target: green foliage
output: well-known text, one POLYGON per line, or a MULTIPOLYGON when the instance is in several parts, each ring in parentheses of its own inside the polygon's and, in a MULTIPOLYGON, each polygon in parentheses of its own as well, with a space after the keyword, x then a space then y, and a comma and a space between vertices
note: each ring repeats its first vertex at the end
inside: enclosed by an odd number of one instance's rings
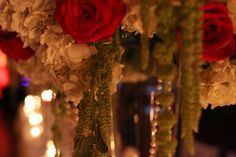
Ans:
POLYGON ((180 73, 180 92, 180 99, 180 105, 181 123, 182 127, 181 132, 182 137, 185 141, 189 149, 190 153, 194 154, 194 144, 193 131, 197 132, 199 120, 201 113, 201 107, 199 102, 200 98, 200 92, 201 52, 202 48, 201 37, 201 33, 199 29, 201 22, 201 13, 199 9, 202 3, 197 0, 187 1, 183 1, 179 7, 174 7, 171 0, 160 0, 157 7, 156 12, 157 20, 158 18, 157 34, 162 40, 162 42, 157 44, 154 49, 154 57, 158 60, 155 69, 157 78, 163 81, 165 92, 156 96, 156 103, 160 103, 164 108, 164 112, 159 115, 158 119, 159 123, 158 142, 159 146, 157 152, 159 156, 168 156, 168 154, 173 153, 174 146, 171 147, 168 142, 171 141, 171 134, 169 133, 175 124, 175 117, 173 113, 170 109, 171 104, 174 102, 174 98, 171 93, 168 93, 168 82, 172 82, 175 81, 177 73, 177 69, 173 62, 173 57, 176 52, 176 59, 178 67, 178 73, 180 73), (177 30, 179 30, 181 38, 181 47, 178 47, 177 38, 177 30))
POLYGON ((176 67, 173 63, 165 64, 157 64, 159 63, 156 64, 157 68, 156 71, 156 75, 158 79, 164 80, 168 82, 173 81, 176 77, 177 71, 176 67))
POLYGON ((180 25, 182 41, 182 47, 180 55, 181 73, 181 99, 180 97, 181 103, 181 108, 180 108, 182 124, 181 133, 182 138, 185 140, 186 145, 188 148, 190 153, 194 155, 194 142, 193 131, 196 132, 198 131, 198 126, 199 120, 201 113, 201 107, 199 102, 200 98, 200 75, 201 67, 200 69, 201 61, 201 53, 202 49, 201 40, 201 33, 199 29, 201 23, 201 19, 202 13, 198 10, 203 3, 197 0, 193 0, 191 1, 182 1, 182 6, 180 12, 180 21, 181 21, 180 25))
POLYGON ((110 144, 112 116, 111 118, 112 106, 110 88, 110 84, 112 80, 112 69, 115 63, 119 62, 120 56, 118 41, 119 40, 116 35, 113 43, 106 44, 102 43, 97 43, 94 45, 98 48, 98 53, 90 58, 88 63, 90 68, 89 69, 90 73, 89 80, 91 89, 88 92, 84 93, 84 97, 79 106, 79 120, 75 138, 74 139, 74 148, 73 157, 102 157, 109 156, 108 147, 110 144))
POLYGON ((165 105, 173 104, 174 102, 174 97, 172 93, 164 93, 162 94, 158 95, 157 94, 156 99, 160 104, 165 105))
POLYGON ((158 141, 157 156, 160 157, 167 157, 171 154, 175 153, 177 143, 176 139, 172 135, 172 130, 176 122, 176 118, 171 108, 175 99, 174 95, 172 93, 172 87, 171 83, 175 81, 177 73, 176 65, 174 64, 173 60, 174 53, 176 53, 178 49, 178 45, 175 39, 176 37, 177 16, 176 12, 176 8, 172 7, 171 0, 160 0, 157 6, 156 15, 158 20, 157 31, 157 35, 161 38, 162 42, 156 44, 153 51, 153 54, 156 59, 156 63, 155 72, 157 79, 162 81, 163 89, 164 91, 156 96, 155 104, 159 104, 163 107, 163 111, 158 116, 158 122, 157 143, 158 141))
POLYGON ((163 145, 159 146, 158 151, 158 157, 169 157, 169 154, 174 154, 175 152, 175 148, 176 150, 177 143, 176 139, 172 139, 171 141, 168 141, 164 144, 166 145, 163 145), (168 144, 168 148, 167 146, 168 144))
POLYGON ((174 114, 170 111, 168 110, 164 110, 158 117, 159 120, 158 121, 160 128, 159 126, 159 130, 160 132, 165 131, 170 131, 172 128, 176 123, 176 118, 174 114))

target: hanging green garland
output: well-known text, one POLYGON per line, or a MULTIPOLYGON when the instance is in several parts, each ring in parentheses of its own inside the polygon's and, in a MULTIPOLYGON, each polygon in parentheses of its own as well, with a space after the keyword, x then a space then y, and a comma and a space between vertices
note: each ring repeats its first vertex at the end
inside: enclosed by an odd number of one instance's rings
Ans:
POLYGON ((155 104, 164 111, 159 112, 158 119, 157 142, 158 147, 157 148, 157 157, 167 157, 172 156, 175 152, 176 147, 177 143, 176 139, 172 135, 172 130, 176 122, 176 118, 172 110, 172 106, 175 99, 172 93, 172 84, 175 80, 177 71, 176 66, 173 62, 173 55, 177 52, 178 46, 176 40, 176 31, 177 15, 176 8, 172 6, 172 0, 160 0, 157 6, 156 15, 158 20, 157 31, 157 35, 161 38, 162 42, 161 43, 157 43, 154 49, 154 56, 156 59, 156 63, 155 72, 158 80, 160 93, 156 96, 155 100, 155 104))
POLYGON ((120 55, 118 39, 115 35, 113 43, 95 43, 98 50, 97 54, 91 57, 88 64, 89 64, 90 75, 89 79, 91 86, 90 92, 84 93, 84 98, 79 105, 79 121, 74 142, 74 148, 73 157, 90 157, 109 156, 110 152, 109 150, 111 134, 112 126, 112 116, 111 118, 112 107, 110 87, 110 84, 112 80, 112 68, 117 61, 118 63, 120 59, 120 55))
POLYGON ((200 10, 201 5, 202 5, 201 1, 194 0, 192 1, 182 1, 182 6, 180 12, 180 16, 181 42, 180 57, 181 87, 180 92, 181 92, 180 96, 180 100, 181 108, 180 106, 181 122, 181 137, 184 139, 190 153, 194 155, 194 141, 193 132, 198 132, 198 126, 199 120, 201 113, 201 107, 199 102, 200 98, 200 68, 201 62, 200 58, 202 49, 201 42, 201 34, 199 29, 200 27, 202 14, 200 10))

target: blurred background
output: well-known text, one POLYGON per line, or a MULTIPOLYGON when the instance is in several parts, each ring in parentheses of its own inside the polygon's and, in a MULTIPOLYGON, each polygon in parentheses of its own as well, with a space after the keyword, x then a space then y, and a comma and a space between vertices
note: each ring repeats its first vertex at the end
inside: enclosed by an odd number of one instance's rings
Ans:
MULTIPOLYGON (((21 76, 14 70, 13 63, 7 61, 6 57, 0 53, 0 157, 53 157, 56 153, 55 147, 52 142, 52 125, 55 118, 50 107, 53 91, 47 86, 33 86, 28 79, 21 76)), ((156 89, 154 77, 149 79, 145 74, 139 72, 139 55, 140 51, 139 36, 130 35, 124 34, 123 45, 126 50, 123 61, 126 66, 123 81, 118 84, 118 92, 115 96, 114 100, 115 122, 116 151, 117 157, 148 157, 149 153, 150 141, 151 134, 150 133, 150 92, 156 89)), ((195 135, 196 139, 196 155, 192 156, 186 151, 184 143, 180 142, 176 152, 175 157, 236 157, 236 106, 231 106, 216 108, 211 111, 210 106, 204 111, 200 123, 200 128, 199 133, 195 135)), ((65 157, 70 157, 73 146, 73 132, 77 122, 76 117, 66 115, 61 122, 63 126, 63 134, 61 143, 61 150, 65 157)), ((153 43, 158 42, 158 38, 155 37, 149 42, 153 43)), ((75 116, 79 111, 74 111, 75 116)))

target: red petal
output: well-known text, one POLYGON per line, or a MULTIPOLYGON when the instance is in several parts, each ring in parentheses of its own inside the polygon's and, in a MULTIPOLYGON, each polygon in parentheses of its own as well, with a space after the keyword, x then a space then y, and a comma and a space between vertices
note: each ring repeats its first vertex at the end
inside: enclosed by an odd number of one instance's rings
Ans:
POLYGON ((225 45, 225 47, 218 48, 207 51, 203 51, 202 55, 202 59, 206 61, 217 61, 222 60, 228 57, 234 53, 235 51, 235 42, 233 38, 229 43, 225 45))
POLYGON ((34 54, 34 51, 28 47, 27 48, 23 48, 23 44, 20 38, 15 36, 17 35, 14 33, 5 33, 1 32, 0 35, 0 47, 1 51, 7 55, 8 56, 15 59, 17 61, 21 59, 23 60, 27 60, 29 58, 34 54))

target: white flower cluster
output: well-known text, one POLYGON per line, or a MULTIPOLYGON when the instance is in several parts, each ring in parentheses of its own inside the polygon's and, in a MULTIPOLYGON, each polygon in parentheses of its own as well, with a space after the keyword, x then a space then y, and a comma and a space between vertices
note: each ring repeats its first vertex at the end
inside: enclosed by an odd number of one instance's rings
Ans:
MULTIPOLYGON (((19 72, 33 80, 31 82, 39 83, 52 82, 63 91, 68 101, 74 102, 74 104, 78 104, 83 95, 83 92, 89 89, 87 78, 88 74, 88 66, 86 60, 92 55, 97 53, 96 47, 85 44, 77 44, 69 35, 65 35, 62 30, 53 17, 55 10, 55 1, 51 0, 0 0, 0 25, 4 31, 9 31, 16 32, 23 42, 25 47, 29 46, 35 51, 35 55, 26 61, 21 61, 18 65, 19 72)), ((114 72, 120 72, 113 75, 112 88, 114 93, 115 89, 114 87, 121 78, 121 65, 117 64, 114 68, 114 72)))
MULTIPOLYGON (((122 29, 127 31, 130 32, 134 32, 142 34, 144 32, 142 24, 141 9, 140 5, 141 1, 142 0, 123 0, 127 7, 127 10, 126 15, 122 22, 122 29)), ((151 5, 151 6, 149 10, 149 19, 151 19, 148 32, 149 36, 152 37, 156 30, 157 22, 155 14, 156 5, 151 5)), ((152 0, 151 3, 153 3, 157 1, 158 0, 152 0)))
POLYGON ((212 64, 208 69, 203 71, 202 74, 202 88, 201 103, 204 108, 207 108, 208 105, 211 104, 211 108, 214 108, 218 106, 234 105, 236 101, 236 64, 231 63, 228 58, 226 60, 213 63, 212 64))

